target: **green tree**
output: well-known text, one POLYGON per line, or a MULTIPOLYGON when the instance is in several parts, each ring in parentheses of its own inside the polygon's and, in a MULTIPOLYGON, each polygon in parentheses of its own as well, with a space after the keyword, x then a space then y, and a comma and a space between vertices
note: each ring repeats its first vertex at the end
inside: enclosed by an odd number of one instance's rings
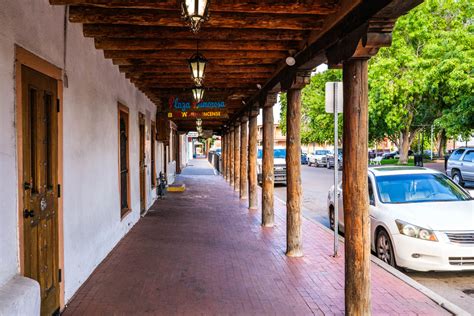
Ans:
POLYGON ((399 19, 394 30, 392 46, 380 50, 379 54, 371 60, 369 67, 369 91, 370 135, 371 139, 389 138, 396 143, 400 150, 400 163, 406 163, 408 150, 419 131, 435 123, 441 135, 455 136, 461 134, 470 135, 474 127, 473 120, 473 71, 474 67, 473 50, 473 31, 472 27, 473 5, 472 1, 465 0, 453 1, 429 0, 399 19))
MULTIPOLYGON (((334 134, 334 121, 333 114, 329 114, 325 112, 325 82, 342 81, 342 72, 339 70, 327 70, 327 71, 313 75, 310 84, 305 87, 302 92, 302 113, 301 140, 303 144, 306 144, 314 142, 318 143, 333 142, 334 134)), ((280 127, 283 133, 286 133, 286 94, 280 94, 281 113, 280 127)), ((342 115, 339 115, 339 134, 342 138, 342 115)))

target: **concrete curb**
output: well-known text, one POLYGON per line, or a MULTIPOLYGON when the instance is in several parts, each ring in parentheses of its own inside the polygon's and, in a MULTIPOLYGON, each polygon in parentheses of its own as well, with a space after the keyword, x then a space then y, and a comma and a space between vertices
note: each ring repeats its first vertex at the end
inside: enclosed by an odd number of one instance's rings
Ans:
MULTIPOLYGON (((444 309, 454 315, 467 316, 472 315, 461 308, 418 282, 389 265, 379 259, 373 255, 371 255, 371 261, 397 278, 419 291, 429 298, 444 309)), ((333 234, 333 230, 323 225, 319 222, 311 218, 304 215, 303 213, 303 217, 312 222, 318 225, 323 229, 332 234, 333 234)), ((280 202, 286 205, 286 202, 279 198, 275 196, 274 198, 280 202)), ((303 207, 302 208, 303 212, 308 212, 312 212, 311 211, 303 207)), ((344 237, 339 236, 339 241, 344 242, 344 237)))

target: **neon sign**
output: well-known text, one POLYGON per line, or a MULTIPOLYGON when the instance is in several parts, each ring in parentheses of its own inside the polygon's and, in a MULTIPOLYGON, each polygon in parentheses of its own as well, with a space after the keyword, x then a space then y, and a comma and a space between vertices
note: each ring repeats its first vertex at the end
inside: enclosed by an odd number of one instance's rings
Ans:
POLYGON ((169 109, 171 110, 175 110, 185 112, 190 110, 209 109, 224 109, 225 107, 225 102, 223 101, 202 101, 198 103, 194 101, 192 102, 186 101, 182 101, 177 97, 170 97, 169 102, 169 109))

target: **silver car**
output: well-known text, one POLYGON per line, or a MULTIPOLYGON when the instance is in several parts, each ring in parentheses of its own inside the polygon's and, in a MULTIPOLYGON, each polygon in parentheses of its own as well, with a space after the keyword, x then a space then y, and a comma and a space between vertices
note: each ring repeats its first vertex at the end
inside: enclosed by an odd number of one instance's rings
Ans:
POLYGON ((466 181, 474 182, 474 147, 466 147, 464 148, 460 148, 454 151, 449 158, 446 171, 447 175, 451 177, 454 181, 464 187, 466 181))

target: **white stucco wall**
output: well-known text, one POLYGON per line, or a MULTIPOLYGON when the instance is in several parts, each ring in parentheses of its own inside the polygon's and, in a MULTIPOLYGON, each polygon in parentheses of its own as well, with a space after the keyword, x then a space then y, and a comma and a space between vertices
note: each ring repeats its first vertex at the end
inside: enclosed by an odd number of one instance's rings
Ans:
MULTIPOLYGON (((102 51, 95 50, 93 40, 83 38, 81 24, 68 24, 67 59, 68 88, 64 88, 63 123, 63 165, 64 171, 62 189, 64 216, 64 267, 65 297, 67 301, 116 244, 139 219, 140 200, 139 196, 138 131, 138 111, 146 115, 146 165, 150 166, 150 120, 155 117, 155 106, 127 80, 109 60, 104 59, 102 51), (130 108, 130 137, 131 213, 121 220, 120 215, 118 184, 118 155, 117 104, 118 100, 130 108)), ((18 209, 15 110, 14 45, 19 45, 58 67, 63 68, 63 33, 64 7, 51 6, 48 0, 2 0, 0 6, 0 216, 2 225, 0 232, 0 287, 19 272, 18 255, 18 209)), ((147 172, 147 204, 151 205, 155 197, 150 187, 150 167, 147 172)), ((163 166, 161 147, 157 146, 156 164, 158 174, 163 166)))

